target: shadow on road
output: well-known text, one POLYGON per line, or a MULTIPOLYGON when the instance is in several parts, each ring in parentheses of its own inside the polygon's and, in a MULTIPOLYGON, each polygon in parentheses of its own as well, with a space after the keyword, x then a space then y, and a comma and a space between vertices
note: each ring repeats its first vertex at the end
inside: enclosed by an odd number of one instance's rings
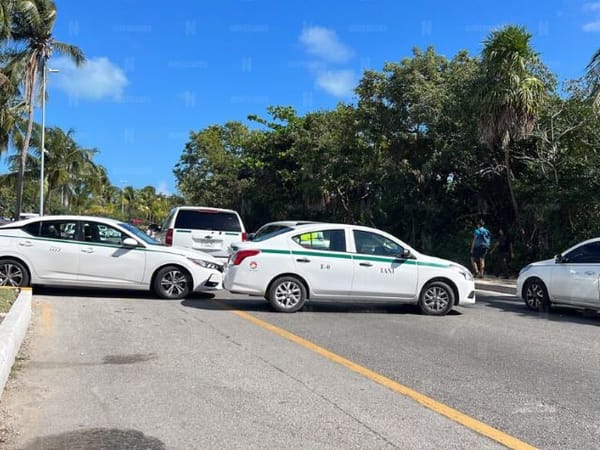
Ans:
MULTIPOLYGON (((84 288, 74 287, 67 288, 63 287, 33 286, 33 295, 40 295, 62 297, 79 297, 112 299, 117 298, 121 299, 162 300, 153 293, 149 291, 141 290, 113 289, 84 288)), ((213 298, 214 294, 193 293, 187 298, 192 299, 205 300, 213 298)))
POLYGON ((517 297, 505 297, 489 295, 477 296, 477 304, 489 308, 493 308, 504 312, 516 314, 525 317, 534 317, 555 322, 570 322, 596 326, 600 326, 600 314, 594 311, 565 307, 553 306, 549 312, 543 312, 533 311, 526 307, 523 301, 517 297))
MULTIPOLYGON (((326 301, 320 300, 318 301, 308 301, 299 313, 343 313, 354 314, 358 313, 362 314, 366 313, 377 314, 409 314, 420 315, 419 308, 415 305, 400 304, 389 302, 354 302, 326 301)), ((277 313, 266 300, 255 297, 246 297, 244 298, 232 298, 216 299, 212 301, 204 301, 197 299, 186 299, 181 302, 183 306, 207 310, 217 310, 230 309, 249 312, 258 312, 277 313)), ((461 312, 453 310, 447 316, 460 316, 461 312)))

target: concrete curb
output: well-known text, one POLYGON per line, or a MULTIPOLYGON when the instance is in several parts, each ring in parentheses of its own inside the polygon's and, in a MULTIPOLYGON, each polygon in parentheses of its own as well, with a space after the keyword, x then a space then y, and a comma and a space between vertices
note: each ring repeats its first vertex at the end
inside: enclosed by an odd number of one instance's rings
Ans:
POLYGON ((30 322, 31 316, 32 292, 31 288, 22 288, 15 302, 6 316, 0 325, 0 399, 1 397, 15 359, 25 335, 30 322))
POLYGON ((492 277, 485 279, 476 279, 475 282, 476 289, 480 289, 484 290, 493 291, 501 293, 506 294, 516 295, 516 280, 512 279, 497 279, 492 277))

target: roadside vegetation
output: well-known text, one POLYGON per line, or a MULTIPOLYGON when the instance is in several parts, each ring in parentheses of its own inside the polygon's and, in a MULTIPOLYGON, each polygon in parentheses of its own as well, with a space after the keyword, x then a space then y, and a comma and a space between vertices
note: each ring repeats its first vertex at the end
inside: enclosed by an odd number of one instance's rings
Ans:
MULTIPOLYGON (((600 130, 597 112, 600 95, 600 50, 592 56, 582 79, 558 82, 534 48, 531 34, 522 27, 510 25, 491 32, 484 42, 482 53, 474 56, 462 51, 451 57, 438 54, 434 48, 414 49, 412 56, 385 64, 380 70, 365 70, 355 90, 355 101, 300 115, 290 106, 269 106, 266 116, 251 115, 249 124, 230 122, 193 131, 174 169, 181 197, 161 195, 151 185, 140 189, 113 186, 105 168, 93 161, 99 149, 80 147, 73 131, 54 127, 46 129, 45 192, 44 212, 102 215, 125 220, 137 218, 147 222, 160 222, 174 205, 195 204, 238 209, 250 231, 273 219, 306 219, 367 224, 390 231, 423 251, 465 262, 476 218, 483 217, 494 235, 500 227, 511 233, 517 255, 513 268, 553 253, 583 239, 600 235, 600 130)), ((58 13, 54 0, 0 0, 0 152, 8 153, 10 173, 0 176, 0 216, 17 216, 22 211, 39 211, 40 125, 32 121, 34 110, 39 104, 41 78, 52 54, 65 54, 77 64, 85 64, 84 51, 71 43, 57 42, 51 33, 58 13)))
POLYGON ((13 288, 0 287, 0 323, 4 316, 10 309, 12 305, 15 301, 18 295, 18 291, 13 288))
POLYGON ((479 56, 462 51, 450 58, 437 53, 434 48, 414 49, 412 56, 386 65, 380 71, 366 70, 356 88, 356 102, 299 116, 291 107, 270 107, 266 118, 251 115, 252 127, 236 122, 210 126, 192 134, 175 169, 179 189, 189 204, 214 204, 239 210, 250 229, 272 220, 292 218, 359 223, 388 230, 423 251, 467 263, 475 221, 482 216, 494 236, 499 228, 510 231, 516 252, 513 271, 532 260, 547 257, 583 239, 600 236, 600 123, 594 103, 598 90, 598 53, 591 61, 587 78, 559 83, 532 46, 532 36, 522 27, 508 26, 490 33, 479 56))

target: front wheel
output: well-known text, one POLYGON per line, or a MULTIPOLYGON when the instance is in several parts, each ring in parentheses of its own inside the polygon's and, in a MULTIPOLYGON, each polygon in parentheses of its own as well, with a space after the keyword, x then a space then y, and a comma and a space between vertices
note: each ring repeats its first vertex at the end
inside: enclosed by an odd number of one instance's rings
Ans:
POLYGON ((154 279, 153 288, 156 294, 160 297, 166 299, 181 299, 186 297, 190 293, 192 282, 191 278, 188 273, 178 266, 167 266, 159 270, 154 279))
POLYGON ((442 316, 447 314, 452 308, 455 302, 455 296, 453 290, 447 283, 440 281, 434 281, 425 285, 421 293, 418 304, 420 309, 423 314, 427 315, 442 316))
POLYGON ((532 278, 525 283, 523 290, 523 298, 526 305, 530 310, 537 311, 547 311, 549 308, 549 298, 545 284, 540 279, 532 278))
POLYGON ((306 301, 307 297, 307 291, 305 286, 298 278, 291 276, 285 276, 277 279, 272 283, 267 296, 269 301, 274 309, 280 312, 292 313, 301 309, 306 301))
POLYGON ((25 287, 30 285, 29 273, 26 267, 19 261, 11 259, 0 259, 0 286, 19 287, 25 287))

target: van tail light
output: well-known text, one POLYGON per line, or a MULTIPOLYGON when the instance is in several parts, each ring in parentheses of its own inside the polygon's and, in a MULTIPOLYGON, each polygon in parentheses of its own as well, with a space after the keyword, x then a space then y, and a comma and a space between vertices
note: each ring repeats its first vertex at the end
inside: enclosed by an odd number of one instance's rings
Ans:
POLYGON ((245 232, 243 232, 242 235, 242 241, 247 241, 248 239, 248 234, 245 232))
POLYGON ((235 253, 234 257, 233 258, 233 265, 239 265, 245 259, 259 254, 260 250, 253 249, 251 250, 241 250, 235 253))
POLYGON ((173 242, 173 228, 168 228, 170 229, 167 229, 165 237, 165 245, 168 246, 172 246, 173 242))

